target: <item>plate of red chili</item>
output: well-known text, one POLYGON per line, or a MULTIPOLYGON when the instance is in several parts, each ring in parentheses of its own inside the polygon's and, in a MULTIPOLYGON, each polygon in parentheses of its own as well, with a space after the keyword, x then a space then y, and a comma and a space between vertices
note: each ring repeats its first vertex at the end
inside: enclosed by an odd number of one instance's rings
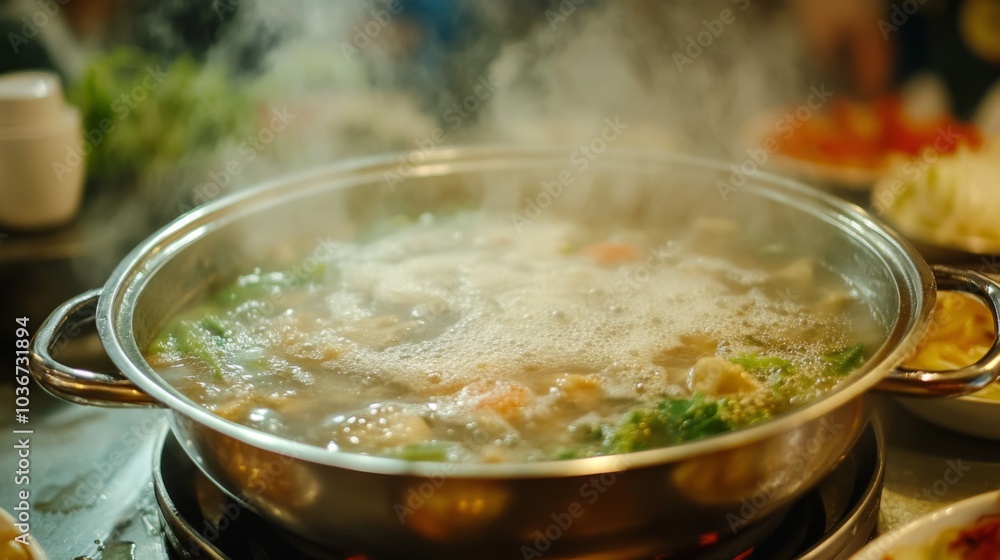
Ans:
POLYGON ((854 556, 854 560, 995 560, 1000 558, 1000 493, 993 491, 958 502, 924 516, 909 524, 879 537, 854 556))

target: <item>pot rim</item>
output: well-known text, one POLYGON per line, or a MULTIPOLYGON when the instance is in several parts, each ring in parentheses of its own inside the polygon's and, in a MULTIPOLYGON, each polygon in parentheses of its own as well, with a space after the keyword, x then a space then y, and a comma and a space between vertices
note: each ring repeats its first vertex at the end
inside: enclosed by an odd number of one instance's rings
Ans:
MULTIPOLYGON (((172 388, 144 360, 133 334, 132 315, 139 295, 159 267, 210 230, 212 222, 245 206, 255 207, 268 200, 319 190, 347 188, 383 179, 385 173, 400 172, 410 151, 348 160, 271 180, 245 190, 231 193, 182 215, 141 242, 121 261, 107 280, 98 302, 95 322, 106 352, 128 380, 173 411, 225 435, 262 449, 315 463, 371 473, 432 477, 445 475, 451 478, 538 478, 587 475, 653 466, 723 451, 771 437, 818 418, 864 395, 904 360, 929 323, 934 306, 935 282, 931 269, 907 241, 859 207, 798 182, 759 171, 747 177, 746 188, 762 193, 827 221, 864 242, 890 268, 900 290, 901 302, 898 316, 885 318, 889 323, 886 339, 874 356, 835 389, 807 405, 760 424, 710 438, 668 447, 616 455, 553 461, 498 463, 451 463, 412 461, 335 451, 261 432, 216 416, 172 388)), ((440 176, 458 172, 495 170, 515 166, 523 170, 534 164, 564 164, 573 148, 550 146, 531 147, 481 146, 473 147, 440 147, 408 170, 406 177, 440 176)), ((681 154, 652 154, 647 152, 609 151, 594 163, 599 167, 611 164, 673 166, 685 166, 701 172, 732 172, 729 164, 681 154)))

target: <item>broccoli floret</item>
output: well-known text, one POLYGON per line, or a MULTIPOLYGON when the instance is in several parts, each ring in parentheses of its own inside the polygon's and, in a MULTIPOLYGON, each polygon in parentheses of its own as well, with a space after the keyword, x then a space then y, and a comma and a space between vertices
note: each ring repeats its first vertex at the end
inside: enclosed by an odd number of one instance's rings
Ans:
POLYGON ((680 441, 691 441, 730 431, 734 428, 730 422, 722 417, 728 402, 725 398, 718 401, 708 400, 701 394, 697 394, 691 399, 680 399, 661 402, 658 407, 662 416, 666 413, 666 418, 673 423, 674 430, 680 441))
POLYGON ((775 410, 775 403, 771 402, 757 403, 743 403, 739 401, 727 401, 726 412, 726 417, 734 427, 739 427, 757 424, 771 419, 778 410, 775 410))
POLYGON ((661 401, 653 408, 636 408, 626 413, 616 425, 607 430, 602 450, 609 454, 629 452, 667 446, 679 443, 696 440, 733 430, 733 424, 724 416, 727 403, 725 399, 717 401, 707 399, 701 394, 696 394, 690 399, 673 399, 661 401))
POLYGON ((614 427, 610 428, 602 446, 605 453, 610 454, 623 453, 671 445, 676 440, 669 430, 669 425, 662 421, 657 409, 648 410, 634 409, 624 415, 614 427))
POLYGON ((586 451, 582 449, 564 448, 559 448, 552 456, 557 460, 568 460, 580 458, 586 456, 586 451))

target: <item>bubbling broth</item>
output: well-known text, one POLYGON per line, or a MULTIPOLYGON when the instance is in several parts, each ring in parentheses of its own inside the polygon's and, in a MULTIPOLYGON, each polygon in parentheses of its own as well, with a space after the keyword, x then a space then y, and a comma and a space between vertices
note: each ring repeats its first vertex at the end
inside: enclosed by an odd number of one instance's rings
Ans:
POLYGON ((325 241, 324 259, 281 270, 253 269, 168 323, 147 351, 147 360, 170 384, 213 413, 251 428, 334 450, 418 460, 479 462, 551 460, 638 451, 705 438, 761 422, 802 405, 829 391, 860 365, 885 334, 869 307, 841 277, 779 244, 742 241, 737 223, 705 217, 680 231, 613 224, 594 225, 546 214, 520 231, 504 216, 483 211, 385 219, 351 240, 325 241))

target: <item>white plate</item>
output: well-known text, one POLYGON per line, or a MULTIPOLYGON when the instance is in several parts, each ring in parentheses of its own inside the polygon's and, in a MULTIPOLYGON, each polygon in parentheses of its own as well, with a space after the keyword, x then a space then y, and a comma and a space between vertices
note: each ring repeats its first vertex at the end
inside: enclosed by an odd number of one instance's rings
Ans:
POLYGON ((928 422, 953 431, 976 437, 1000 441, 1000 401, 970 396, 955 398, 896 398, 900 403, 912 413, 928 422))
POLYGON ((882 560, 902 546, 917 546, 932 543, 945 529, 971 526, 981 515, 1000 513, 1000 492, 989 492, 956 503, 926 515, 898 529, 881 536, 870 543, 851 559, 854 560, 882 560))
MULTIPOLYGON (((926 253, 925 247, 940 253, 957 252, 973 255, 1000 255, 1000 240, 975 236, 955 236, 944 234, 937 230, 908 222, 895 214, 892 208, 888 208, 879 216, 890 226, 898 231, 911 242, 915 241, 922 253, 926 253)), ((879 187, 875 187, 871 200, 872 207, 877 209, 877 202, 882 195, 879 187)))

